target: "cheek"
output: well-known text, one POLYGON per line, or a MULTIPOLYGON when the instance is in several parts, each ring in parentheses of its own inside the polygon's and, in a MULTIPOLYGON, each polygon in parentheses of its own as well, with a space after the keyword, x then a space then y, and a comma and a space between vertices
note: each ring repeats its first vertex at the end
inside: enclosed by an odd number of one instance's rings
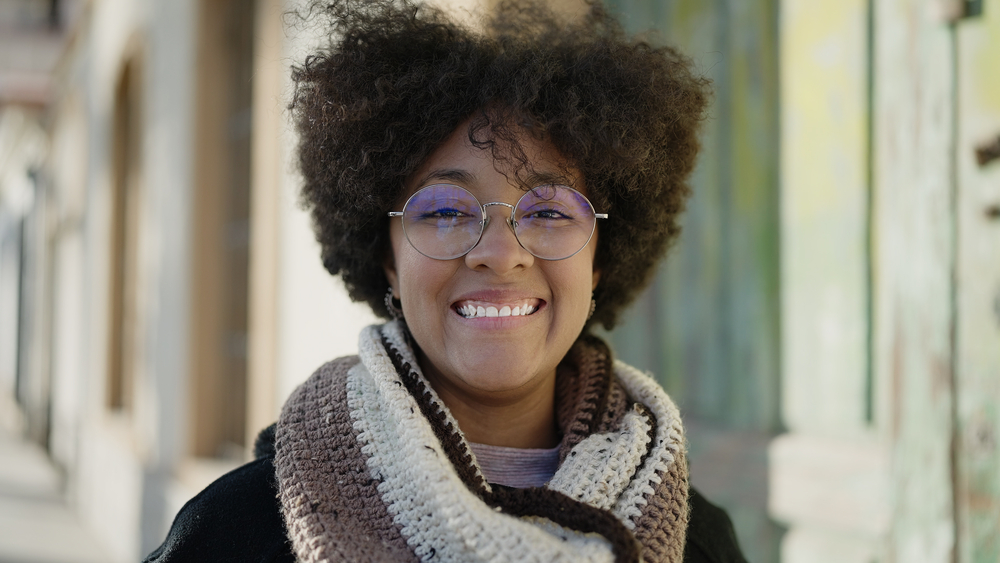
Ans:
POLYGON ((392 243, 394 270, 394 277, 390 279, 403 304, 404 314, 423 315, 437 309, 440 305, 437 300, 455 274, 455 261, 441 261, 430 259, 416 251, 408 242, 403 234, 392 233, 392 243))
POLYGON ((562 297, 568 300, 568 304, 573 310, 584 309, 589 310, 590 302, 593 290, 593 282, 595 274, 592 257, 588 254, 581 254, 567 260, 568 263, 558 264, 557 269, 552 272, 551 281, 554 290, 562 294, 562 297))

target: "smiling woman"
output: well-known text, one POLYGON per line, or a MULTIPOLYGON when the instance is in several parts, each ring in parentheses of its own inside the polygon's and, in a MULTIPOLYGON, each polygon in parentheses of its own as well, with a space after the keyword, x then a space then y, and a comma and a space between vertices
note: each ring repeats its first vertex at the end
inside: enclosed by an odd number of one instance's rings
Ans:
POLYGON ((297 120, 304 201, 311 209, 326 268, 343 279, 351 296, 392 321, 363 331, 356 356, 335 360, 320 369, 289 398, 278 422, 258 439, 258 460, 220 479, 182 509, 166 541, 149 561, 233 560, 274 561, 743 561, 727 516, 688 487, 683 428, 676 405, 650 377, 612 358, 610 349, 587 330, 594 321, 612 328, 620 311, 639 292, 678 230, 708 91, 682 54, 627 38, 598 3, 579 21, 565 20, 530 2, 502 2, 479 31, 463 27, 435 9, 390 0, 313 2, 303 16, 328 25, 329 43, 295 70, 294 116, 297 120))
MULTIPOLYGON (((458 256, 444 260, 429 257, 403 233, 404 221, 390 222, 391 251, 385 259, 385 273, 394 295, 399 296, 408 329, 418 344, 416 353, 424 375, 452 413, 468 441, 499 446, 530 448, 553 447, 559 442, 554 413, 554 385, 557 366, 579 336, 588 317, 591 297, 601 275, 593 264, 598 237, 583 237, 581 245, 555 260, 538 259, 515 235, 522 221, 514 228, 505 215, 527 195, 487 149, 477 147, 469 138, 467 122, 462 124, 409 176, 403 198, 423 189, 426 183, 455 179, 476 200, 490 202, 478 208, 483 219, 475 221, 477 237, 458 256), (476 311, 475 315, 462 314, 463 308, 476 311), (510 315, 514 309, 528 314, 510 315)), ((549 177, 566 168, 565 160, 551 144, 524 135, 517 140, 534 172, 549 177)), ((580 173, 568 168, 566 182, 583 189, 580 173)), ((451 226, 436 227, 435 243, 443 244, 451 226)), ((564 236, 558 227, 542 234, 545 239, 560 239, 564 236)), ((593 210, 588 204, 589 224, 593 225, 593 210)))

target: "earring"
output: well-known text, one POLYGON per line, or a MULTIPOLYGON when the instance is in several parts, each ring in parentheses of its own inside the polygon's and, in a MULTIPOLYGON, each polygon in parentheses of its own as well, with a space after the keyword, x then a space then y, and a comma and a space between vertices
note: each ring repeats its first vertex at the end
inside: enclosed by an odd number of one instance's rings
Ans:
POLYGON ((594 298, 592 293, 592 298, 589 311, 587 318, 588 322, 593 315, 596 309, 596 299, 594 298))
POLYGON ((403 320, 403 312, 401 309, 401 304, 398 299, 394 299, 393 291, 390 285, 385 295, 384 302, 390 317, 395 320, 403 320), (395 303, 400 303, 399 306, 395 303))

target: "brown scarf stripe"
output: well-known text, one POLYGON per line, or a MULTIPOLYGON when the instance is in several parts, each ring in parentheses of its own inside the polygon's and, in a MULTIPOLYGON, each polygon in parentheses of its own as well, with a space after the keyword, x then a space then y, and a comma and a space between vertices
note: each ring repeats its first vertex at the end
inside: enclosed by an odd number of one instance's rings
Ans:
POLYGON ((612 378, 606 409, 601 418, 601 423, 595 432, 599 433, 614 432, 618 430, 625 414, 633 407, 633 402, 627 395, 621 384, 616 378, 612 378))
POLYGON ((601 422, 602 408, 607 404, 612 382, 610 352, 603 342, 591 336, 583 336, 570 351, 569 361, 575 365, 575 369, 564 369, 564 373, 573 373, 572 378, 579 378, 581 374, 597 374, 581 382, 564 381, 571 376, 565 376, 563 382, 557 382, 561 390, 567 387, 575 386, 580 389, 574 397, 556 397, 564 404, 558 405, 560 414, 567 412, 575 413, 572 419, 561 421, 564 435, 560 451, 560 462, 564 461, 570 450, 593 432, 601 422))
POLYGON ((609 396, 611 392, 612 372, 612 357, 610 349, 604 341, 590 335, 582 335, 580 341, 583 345, 577 347, 594 351, 596 356, 596 373, 601 374, 601 378, 596 381, 599 387, 595 403, 588 414, 590 415, 588 435, 596 432, 602 418, 601 414, 605 412, 609 396))
MULTIPOLYGON (((423 382, 393 344, 381 333, 381 342, 406 387, 431 425, 450 461, 467 487, 490 506, 519 517, 534 516, 545 518, 563 527, 583 533, 598 533, 611 543, 616 563, 634 563, 640 561, 641 547, 631 532, 611 513, 577 501, 559 492, 543 488, 515 489, 493 485, 493 491, 487 491, 481 476, 474 467, 467 444, 447 420, 443 413, 430 402, 430 396, 423 382)), ((610 390, 610 355, 605 344, 597 339, 601 347, 593 360, 599 376, 591 379, 599 382, 595 387, 604 391, 597 396, 605 403, 610 390)), ((599 421, 602 410, 592 409, 589 413, 591 423, 599 421)), ((642 459, 649 455, 648 447, 642 459)), ((652 420, 655 429, 655 416, 652 420)))
POLYGON ((299 559, 306 561, 312 560, 373 562, 382 561, 413 561, 417 560, 377 492, 378 481, 372 478, 360 449, 349 412, 337 407, 347 403, 345 382, 348 370, 359 361, 357 357, 346 357, 327 363, 317 371, 323 377, 313 377, 302 384, 290 398, 276 428, 275 465, 287 528, 299 559), (337 483, 337 489, 331 490, 330 483, 337 483))
POLYGON ((644 547, 644 559, 650 561, 682 561, 684 541, 679 541, 664 534, 662 530, 687 530, 689 520, 688 491, 689 485, 684 451, 680 451, 675 456, 674 462, 670 465, 666 475, 659 474, 661 481, 655 488, 653 494, 646 496, 647 503, 641 516, 635 519, 635 535, 644 547))
MULTIPOLYGON (((654 528, 655 523, 669 522, 672 528, 686 530, 689 518, 688 493, 689 487, 685 455, 683 449, 674 453, 674 459, 665 476, 661 471, 657 475, 661 481, 650 494, 645 495, 646 507, 641 516, 635 519, 636 529, 636 538, 644 545, 647 552, 647 560, 679 560, 683 555, 683 546, 676 542, 671 542, 654 528)), ((636 402, 636 407, 649 420, 650 428, 648 433, 650 440, 647 450, 641 458, 639 465, 640 471, 655 443, 658 420, 656 416, 647 406, 636 402)))

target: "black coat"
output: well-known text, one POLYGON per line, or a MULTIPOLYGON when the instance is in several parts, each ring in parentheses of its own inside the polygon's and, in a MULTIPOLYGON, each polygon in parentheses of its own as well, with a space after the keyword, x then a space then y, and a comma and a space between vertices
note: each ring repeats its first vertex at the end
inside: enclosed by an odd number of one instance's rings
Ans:
MULTIPOLYGON (((268 563, 294 563, 296 559, 287 535, 278 498, 278 487, 274 464, 274 424, 261 433, 255 445, 256 459, 222 476, 185 504, 176 517, 164 543, 147 557, 143 562, 170 563, 221 563, 225 562, 268 563)), ((691 511, 685 546, 684 563, 746 563, 738 545, 730 519, 724 510, 710 503, 692 487, 689 497, 691 511)))

